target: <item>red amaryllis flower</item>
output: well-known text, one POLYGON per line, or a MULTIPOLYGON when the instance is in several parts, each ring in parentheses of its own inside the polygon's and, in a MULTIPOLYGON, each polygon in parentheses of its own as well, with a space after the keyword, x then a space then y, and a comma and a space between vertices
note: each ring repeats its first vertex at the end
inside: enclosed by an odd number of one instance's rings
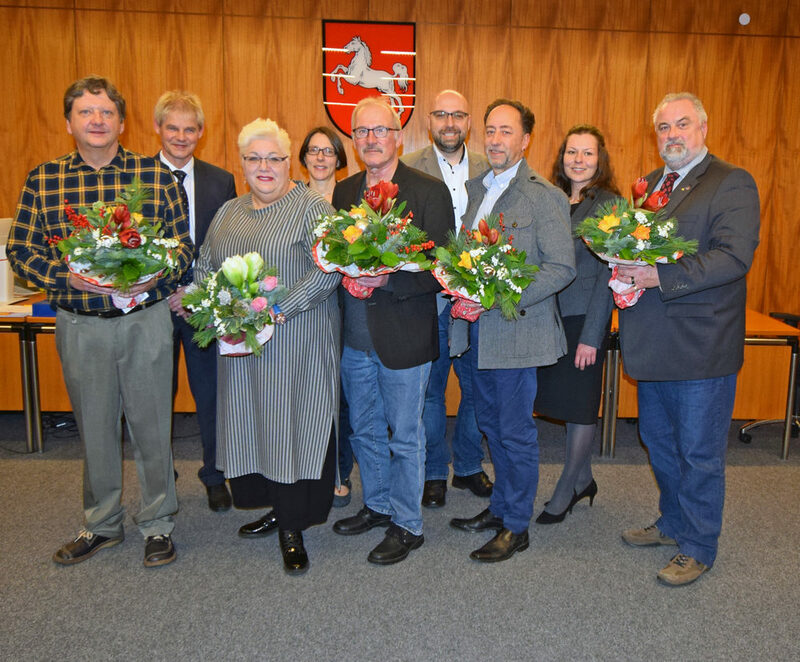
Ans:
POLYGON ((132 224, 129 211, 127 205, 119 205, 113 210, 112 219, 116 224, 118 228, 122 230, 130 228, 132 224))
POLYGON ((123 247, 128 248, 136 248, 140 246, 142 242, 140 234, 135 230, 131 228, 123 229, 119 234, 119 240, 123 247))
POLYGON ((385 214, 390 210, 399 190, 398 185, 382 180, 367 190, 364 199, 374 211, 385 214))
POLYGON ((638 206, 642 204, 642 199, 645 195, 647 190, 648 183, 644 177, 639 177, 632 186, 632 195, 634 203, 634 206, 638 206))
POLYGON ((649 211, 657 211, 664 207, 669 202, 669 195, 662 191, 654 191, 641 205, 642 208, 649 211))

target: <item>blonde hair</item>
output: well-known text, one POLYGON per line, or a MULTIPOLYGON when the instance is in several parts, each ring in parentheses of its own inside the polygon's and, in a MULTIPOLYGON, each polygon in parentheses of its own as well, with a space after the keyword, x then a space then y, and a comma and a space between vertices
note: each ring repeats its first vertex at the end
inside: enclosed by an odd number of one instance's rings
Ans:
POLYGON ((259 139, 266 139, 275 141, 287 156, 291 154, 291 142, 288 133, 272 120, 268 119, 257 118, 242 128, 238 137, 237 142, 240 153, 242 154, 252 141, 259 139))
POLYGON ((154 110, 154 119, 159 128, 164 121, 168 113, 174 111, 180 111, 194 114, 196 122, 201 130, 204 126, 204 112, 199 97, 195 94, 187 91, 177 90, 171 90, 163 93, 157 101, 154 110))
POLYGON ((351 129, 356 128, 355 121, 359 112, 366 106, 375 106, 383 108, 387 110, 391 113, 393 126, 388 128, 393 128, 400 131, 402 127, 401 121, 396 111, 383 96, 368 96, 360 100, 355 106, 351 116, 351 129))

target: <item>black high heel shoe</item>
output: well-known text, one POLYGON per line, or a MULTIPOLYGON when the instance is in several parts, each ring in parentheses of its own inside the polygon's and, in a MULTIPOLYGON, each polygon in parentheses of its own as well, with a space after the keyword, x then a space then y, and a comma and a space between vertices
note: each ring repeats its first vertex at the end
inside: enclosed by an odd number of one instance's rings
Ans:
POLYGON ((593 505, 593 501, 598 492, 598 487, 594 479, 592 479, 588 486, 579 494, 575 493, 570 504, 570 509, 580 501, 585 498, 588 498, 590 507, 593 505))
MULTIPOLYGON (((562 512, 558 514, 551 514, 545 510, 537 517, 536 522, 538 524, 553 524, 562 522, 565 518, 567 513, 571 513, 577 496, 573 490, 573 496, 571 501, 567 508, 562 512)), ((546 507, 549 503, 548 501, 545 505, 546 507)))

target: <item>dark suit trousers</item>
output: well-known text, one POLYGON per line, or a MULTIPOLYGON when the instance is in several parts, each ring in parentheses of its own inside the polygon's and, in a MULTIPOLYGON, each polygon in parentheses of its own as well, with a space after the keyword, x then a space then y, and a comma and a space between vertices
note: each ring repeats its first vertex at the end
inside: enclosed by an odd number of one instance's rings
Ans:
POLYGON ((173 398, 177 385, 177 374, 181 345, 183 346, 190 388, 195 402, 203 450, 203 465, 197 474, 206 487, 221 484, 225 481, 224 474, 216 468, 216 392, 217 352, 215 343, 203 350, 192 340, 194 329, 181 317, 172 312, 174 349, 173 356, 173 398))

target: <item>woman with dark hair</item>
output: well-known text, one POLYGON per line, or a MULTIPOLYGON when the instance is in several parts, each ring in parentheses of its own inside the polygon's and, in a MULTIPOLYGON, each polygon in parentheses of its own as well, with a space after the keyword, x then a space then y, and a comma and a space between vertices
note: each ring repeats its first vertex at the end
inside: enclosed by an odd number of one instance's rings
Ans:
MULTIPOLYGON (((568 353, 555 364, 538 370, 538 390, 534 409, 540 415, 565 421, 567 434, 565 465, 552 497, 535 522, 541 524, 560 523, 576 503, 587 497, 592 505, 598 487, 591 474, 591 455, 601 394, 603 363, 613 301, 608 285, 609 272, 605 264, 593 255, 580 238, 575 238, 577 276, 572 283, 557 295, 568 344, 568 353)), ((553 169, 552 181, 569 196, 571 205, 571 222, 573 229, 586 218, 595 214, 599 205, 619 195, 602 133, 592 125, 578 125, 571 128, 560 147, 553 169)))
POLYGON ((300 149, 299 156, 300 162, 309 174, 308 187, 317 192, 330 202, 336 182, 336 172, 347 167, 347 159, 343 143, 335 132, 327 127, 320 126, 312 129, 306 136, 300 149))

